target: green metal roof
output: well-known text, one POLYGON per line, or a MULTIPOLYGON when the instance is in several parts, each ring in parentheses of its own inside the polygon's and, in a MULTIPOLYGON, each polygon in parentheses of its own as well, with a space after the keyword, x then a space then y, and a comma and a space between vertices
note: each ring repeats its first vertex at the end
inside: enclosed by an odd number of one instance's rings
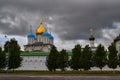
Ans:
MULTIPOLYGON (((21 56, 48 56, 49 54, 49 52, 21 52, 21 56)), ((72 52, 67 52, 68 54, 68 56, 72 56, 72 52)))
MULTIPOLYGON (((49 54, 49 52, 21 52, 21 54, 19 55, 24 56, 48 56, 49 54)), ((72 56, 72 52, 67 52, 68 54, 68 56, 72 56)), ((109 52, 107 52, 106 55, 109 55, 109 52)), ((5 54, 8 56, 8 53, 5 54)))

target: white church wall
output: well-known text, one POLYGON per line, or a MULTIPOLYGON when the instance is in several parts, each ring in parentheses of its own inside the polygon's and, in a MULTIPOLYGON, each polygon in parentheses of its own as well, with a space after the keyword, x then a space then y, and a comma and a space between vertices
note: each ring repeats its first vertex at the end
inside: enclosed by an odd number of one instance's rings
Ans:
POLYGON ((41 49, 44 51, 47 52, 51 51, 49 49, 49 46, 45 46, 41 49))
POLYGON ((28 38, 28 44, 33 44, 34 42, 34 38, 28 38))
POLYGON ((52 44, 52 40, 50 38, 50 44, 52 44))
POLYGON ((46 37, 46 44, 50 43, 49 42, 49 37, 46 37))
MULTIPOLYGON (((46 56, 22 56, 23 60, 22 61, 21 67, 20 67, 15 70, 48 70, 45 63, 46 61, 46 56)), ((113 69, 107 67, 109 66, 105 66, 105 68, 104 66, 102 70, 113 70, 113 69)), ((92 67, 91 70, 101 70, 97 67, 92 67)), ((69 67, 67 68, 65 69, 67 70, 73 70, 69 67)), ((115 70, 120 70, 119 66, 117 66, 117 68, 115 70)), ((69 61, 71 59, 70 55, 69 57, 69 61)))
POLYGON ((42 42, 42 36, 41 35, 37 35, 37 38, 38 42, 42 42))
POLYGON ((28 46, 30 47, 26 47, 25 50, 25 51, 29 51, 29 52, 33 51, 33 46, 28 46))
POLYGON ((34 46, 34 50, 41 50, 42 46, 34 46))
POLYGON ((45 37, 45 45, 47 42, 47 37, 45 37))
POLYGON ((45 37, 43 37, 43 42, 45 45, 45 37))
POLYGON ((90 43, 90 47, 94 47, 94 41, 91 40, 90 43))
POLYGON ((117 41, 116 44, 116 48, 118 52, 119 55, 120 53, 120 41, 117 41))
POLYGON ((46 61, 46 56, 22 56, 23 60, 22 61, 21 67, 18 68, 18 70, 48 70, 45 63, 46 61))

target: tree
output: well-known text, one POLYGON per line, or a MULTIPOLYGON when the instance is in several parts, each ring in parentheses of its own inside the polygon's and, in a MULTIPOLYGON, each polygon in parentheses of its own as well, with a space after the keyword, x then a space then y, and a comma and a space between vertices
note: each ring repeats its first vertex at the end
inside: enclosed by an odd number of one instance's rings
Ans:
POLYGON ((92 52, 89 46, 90 45, 86 45, 84 49, 83 47, 83 50, 81 54, 80 61, 80 66, 85 70, 89 70, 92 65, 91 56, 92 58, 92 52))
POLYGON ((106 56, 106 52, 104 46, 103 47, 100 43, 100 46, 99 44, 95 52, 94 59, 94 64, 95 66, 100 68, 102 71, 102 69, 106 64, 106 60, 107 60, 106 56))
POLYGON ((14 69, 20 67, 21 65, 22 58, 20 56, 20 47, 15 39, 11 39, 10 42, 9 47, 9 51, 8 55, 9 53, 8 58, 8 69, 14 69))
POLYGON ((8 41, 6 41, 4 45, 4 52, 8 52, 10 47, 9 46, 10 42, 8 41))
POLYGON ((58 57, 58 63, 59 67, 61 70, 62 71, 66 70, 65 69, 68 65, 68 52, 67 54, 66 50, 62 49, 60 52, 59 56, 58 57))
POLYGON ((110 43, 112 44, 108 47, 109 52, 108 59, 108 67, 113 69, 117 68, 118 61, 117 56, 118 50, 117 52, 116 47, 114 43, 110 43))
POLYGON ((118 53, 118 64, 120 68, 120 53, 118 53))
POLYGON ((70 67, 75 70, 81 69, 80 68, 79 61, 81 54, 81 46, 79 44, 75 45, 75 46, 72 50, 72 54, 73 54, 71 59, 70 62, 70 67))
POLYGON ((3 52, 1 46, 0 48, 0 70, 5 68, 6 66, 6 55, 4 51, 3 52))
POLYGON ((54 45, 53 45, 50 51, 50 53, 48 57, 47 64, 47 66, 50 71, 54 71, 58 68, 58 64, 57 61, 59 53, 54 45))

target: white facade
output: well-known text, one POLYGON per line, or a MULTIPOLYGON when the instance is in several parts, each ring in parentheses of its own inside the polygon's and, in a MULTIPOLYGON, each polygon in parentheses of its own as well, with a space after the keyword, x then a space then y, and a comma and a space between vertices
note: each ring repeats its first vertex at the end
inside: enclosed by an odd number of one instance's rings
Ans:
POLYGON ((28 38, 28 44, 32 44, 36 42, 35 41, 34 38, 28 38))
POLYGON ((54 43, 53 44, 54 38, 51 34, 50 34, 47 32, 45 32, 42 34, 35 36, 35 33, 34 35, 31 31, 28 35, 28 44, 23 46, 25 47, 24 50, 24 51, 31 52, 49 52, 51 48, 51 47, 54 43))
POLYGON ((119 36, 116 37, 114 41, 115 45, 116 45, 116 48, 118 52, 119 55, 120 53, 120 33, 119 36))
POLYGON ((43 26, 42 22, 42 18, 39 26, 38 28, 37 28, 35 33, 32 32, 32 28, 31 30, 28 34, 27 36, 28 42, 25 46, 24 44, 25 49, 24 47, 24 51, 29 52, 46 52, 50 51, 52 44, 53 46, 54 39, 53 35, 47 31, 47 29, 43 26))
POLYGON ((46 66, 46 56, 22 56, 23 60, 22 61, 21 67, 18 68, 18 70, 48 70, 46 66))
POLYGON ((90 47, 95 47, 94 44, 94 40, 90 40, 90 47))
MULTIPOLYGON (((46 65, 46 56, 22 56, 23 60, 22 61, 21 67, 20 67, 15 70, 48 70, 47 66, 46 65)), ((113 69, 107 67, 109 66, 105 66, 104 68, 103 66, 103 70, 113 70, 113 69)), ((91 67, 91 70, 101 70, 99 68, 95 67, 91 67)), ((117 66, 117 68, 115 70, 120 70, 119 66, 117 66)), ((67 69, 67 70, 71 70, 69 66, 67 69)), ((69 60, 71 58, 69 55, 69 60)))
POLYGON ((119 55, 120 53, 120 40, 116 42, 116 48, 118 52, 119 55))

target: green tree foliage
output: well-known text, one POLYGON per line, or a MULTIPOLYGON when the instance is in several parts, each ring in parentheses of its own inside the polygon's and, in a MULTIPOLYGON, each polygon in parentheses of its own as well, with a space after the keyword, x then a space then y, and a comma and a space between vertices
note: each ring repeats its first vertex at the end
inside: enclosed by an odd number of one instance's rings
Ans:
POLYGON ((47 64, 47 66, 50 71, 54 71, 58 68, 58 64, 57 61, 59 53, 54 45, 53 45, 50 51, 50 53, 48 57, 47 64))
POLYGON ((6 55, 4 51, 3 52, 1 46, 0 48, 0 70, 5 68, 6 66, 6 55))
POLYGON ((100 46, 99 44, 95 52, 94 59, 94 64, 95 66, 100 68, 102 71, 102 69, 106 64, 106 60, 107 60, 106 56, 106 52, 104 46, 103 47, 100 43, 100 46))
POLYGON ((70 67, 75 70, 76 70, 80 69, 79 58, 80 60, 81 52, 81 46, 78 44, 76 45, 75 46, 72 50, 72 54, 73 54, 71 59, 70 62, 70 67))
POLYGON ((9 50, 9 46, 10 42, 8 41, 6 41, 4 45, 4 52, 8 52, 9 50))
POLYGON ((89 46, 90 45, 86 45, 84 49, 83 47, 83 50, 81 54, 80 60, 80 64, 81 68, 83 68, 85 70, 89 70, 92 65, 91 59, 92 55, 92 52, 89 46))
POLYGON ((62 49, 64 50, 60 51, 60 53, 58 57, 58 63, 59 67, 61 70, 62 71, 66 70, 65 69, 68 65, 68 52, 67 54, 66 50, 62 49))
POLYGON ((11 39, 10 42, 9 46, 9 50, 8 63, 8 69, 14 69, 20 67, 22 59, 20 56, 20 47, 15 39, 11 39))
POLYGON ((117 52, 116 47, 114 43, 110 43, 112 44, 108 47, 109 52, 108 59, 108 67, 113 69, 117 68, 118 61, 117 56, 118 50, 117 52))

